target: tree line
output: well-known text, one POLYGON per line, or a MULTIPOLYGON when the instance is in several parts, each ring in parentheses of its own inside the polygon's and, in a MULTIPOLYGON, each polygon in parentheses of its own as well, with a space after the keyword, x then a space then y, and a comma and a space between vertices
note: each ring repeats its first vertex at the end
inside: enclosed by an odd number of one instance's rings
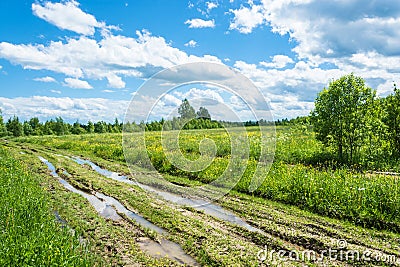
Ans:
POLYGON ((261 124, 273 124, 273 122, 267 122, 262 120, 258 121, 234 122, 212 120, 210 113, 205 107, 200 107, 197 113, 186 98, 184 99, 178 109, 179 117, 174 117, 170 120, 160 119, 159 121, 143 122, 128 122, 122 123, 116 118, 113 123, 108 123, 104 121, 93 122, 89 121, 85 124, 78 121, 72 124, 67 122, 60 117, 48 120, 43 123, 36 117, 30 119, 22 122, 17 116, 10 117, 5 123, 0 111, 0 137, 9 136, 19 137, 24 136, 57 135, 103 133, 119 133, 123 131, 130 132, 136 132, 144 130, 149 131, 174 130, 187 129, 185 130, 198 129, 208 129, 241 126, 255 126, 261 124))

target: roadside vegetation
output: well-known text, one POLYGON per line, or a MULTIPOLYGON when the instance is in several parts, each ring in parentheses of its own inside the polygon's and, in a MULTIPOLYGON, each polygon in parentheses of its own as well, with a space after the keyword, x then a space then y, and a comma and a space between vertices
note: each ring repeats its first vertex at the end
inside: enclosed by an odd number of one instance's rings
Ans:
POLYGON ((0 266, 90 266, 99 265, 100 261, 91 254, 86 244, 80 242, 79 237, 77 233, 56 222, 55 216, 52 212, 51 199, 46 187, 42 187, 45 177, 39 175, 31 171, 22 163, 16 160, 10 153, 10 149, 0 147, 0 257, 0 266))

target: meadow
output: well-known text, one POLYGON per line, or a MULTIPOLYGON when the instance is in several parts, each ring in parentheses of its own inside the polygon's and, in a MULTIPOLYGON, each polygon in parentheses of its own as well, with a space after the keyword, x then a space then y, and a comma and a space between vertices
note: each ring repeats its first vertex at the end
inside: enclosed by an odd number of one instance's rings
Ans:
MULTIPOLYGON (((357 225, 377 229, 385 229, 400 233, 400 221, 398 213, 400 209, 400 191, 398 177, 378 174, 348 167, 338 166, 334 160, 329 159, 329 151, 324 150, 323 145, 315 139, 314 133, 307 126, 297 126, 293 127, 276 127, 276 146, 274 161, 270 170, 262 173, 264 180, 260 187, 250 195, 252 195, 296 206, 302 209, 318 214, 348 221, 357 225)), ((128 134, 124 140, 126 147, 139 148, 146 138, 146 149, 129 149, 125 155, 129 163, 145 168, 155 167, 158 171, 165 174, 176 183, 185 184, 195 181, 201 183, 208 183, 219 177, 226 169, 231 159, 231 141, 239 139, 246 135, 249 146, 249 157, 243 160, 246 168, 234 190, 243 193, 250 193, 248 188, 256 167, 257 161, 260 155, 260 133, 257 127, 248 127, 246 133, 241 132, 228 134, 224 129, 200 130, 183 131, 179 133, 179 151, 172 150, 165 152, 163 148, 162 138, 167 139, 176 135, 171 132, 146 132, 145 137, 139 133, 128 134), (199 147, 200 141, 206 138, 213 140, 216 145, 215 157, 210 165, 202 171, 183 171, 175 166, 171 161, 181 153, 188 159, 193 160, 199 159, 201 155, 199 147)), ((17 138, 17 142, 34 144, 44 146, 50 149, 72 151, 89 157, 92 156, 125 164, 124 150, 121 144, 122 134, 102 134, 100 135, 74 135, 57 137, 53 136, 17 138)), ((272 149, 266 153, 274 153, 272 149)), ((275 133, 271 133, 272 138, 275 133)))
MULTIPOLYGON (((267 129, 264 141, 270 146, 264 151, 267 156, 275 155, 271 167, 257 173, 264 181, 258 189, 249 193, 249 186, 262 151, 259 127, 247 127, 245 132, 234 129, 193 130, 137 133, 90 134, 57 136, 35 136, 3 139, 0 151, 1 171, 0 241, 5 245, 0 248, 0 265, 19 266, 130 266, 257 266, 264 265, 322 266, 373 265, 385 266, 400 265, 400 252, 399 187, 398 176, 380 175, 355 168, 339 166, 307 126, 279 127, 275 130, 267 129), (236 186, 225 196, 216 200, 210 210, 190 205, 192 198, 185 204, 177 204, 153 192, 173 192, 172 184, 189 189, 218 179, 230 165, 235 149, 249 149, 234 162, 245 166, 236 186), (108 217, 113 206, 100 210, 88 201, 100 195, 116 199, 127 211, 137 215, 132 217, 117 211, 118 216, 108 217), (327 249, 337 249, 344 239, 346 250, 369 254, 369 258, 320 258, 327 249), (319 259, 300 258, 292 261, 290 251, 314 250, 319 259), (183 170, 174 166, 185 159, 194 160, 196 167, 210 163, 206 169, 183 170), (282 252, 283 259, 260 259, 259 252, 266 248, 282 252), (166 233, 160 233, 137 221, 137 216, 160 228, 166 233), (153 184, 160 172, 171 184, 153 184), (55 167, 53 174, 43 162, 43 157, 55 167), (93 165, 76 161, 77 157, 91 161, 93 165), (64 185, 54 175, 64 179, 64 185), (175 148, 171 143, 178 138, 175 148), (236 142, 242 145, 236 147, 231 144, 236 142), (94 169, 95 164, 104 170, 94 169), (276 136, 275 150, 273 140, 276 136)), ((181 199, 184 195, 174 194, 172 198, 181 199)))

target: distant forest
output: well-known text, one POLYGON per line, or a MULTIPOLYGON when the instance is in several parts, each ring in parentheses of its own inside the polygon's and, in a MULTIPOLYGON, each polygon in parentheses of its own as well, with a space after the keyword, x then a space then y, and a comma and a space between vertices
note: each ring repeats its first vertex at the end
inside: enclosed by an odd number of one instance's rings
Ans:
POLYGON ((299 118, 291 120, 285 119, 273 122, 264 120, 256 121, 236 122, 212 120, 211 116, 206 108, 202 107, 196 112, 187 99, 184 99, 178 109, 179 117, 175 117, 171 120, 162 119, 158 121, 144 122, 128 122, 124 124, 117 119, 112 123, 101 121, 94 122, 89 121, 85 124, 78 121, 72 124, 65 121, 62 117, 58 117, 42 122, 36 116, 26 121, 21 121, 17 115, 4 122, 0 109, 0 137, 8 136, 12 136, 16 137, 23 136, 57 135, 103 133, 119 133, 123 131, 130 132, 138 132, 144 130, 150 131, 173 130, 183 129, 187 130, 194 129, 208 129, 228 127, 267 125, 287 125, 296 123, 309 121, 307 117, 299 118))

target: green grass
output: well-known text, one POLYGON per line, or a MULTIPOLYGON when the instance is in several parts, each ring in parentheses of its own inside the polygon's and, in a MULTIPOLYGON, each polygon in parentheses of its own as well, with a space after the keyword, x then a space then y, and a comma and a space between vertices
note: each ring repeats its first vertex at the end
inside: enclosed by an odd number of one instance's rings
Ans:
POLYGON ((55 217, 48 204, 49 200, 49 195, 40 184, 42 179, 41 177, 31 172, 19 161, 15 160, 7 149, 0 147, 0 251, 0 266, 91 266, 99 264, 85 246, 81 245, 77 236, 73 235, 66 227, 61 227, 61 225, 55 221, 55 217))
MULTIPOLYGON (((324 155, 329 154, 316 139, 312 131, 306 127, 277 127, 275 161, 269 172, 266 170, 260 174, 264 180, 261 186, 252 194, 287 204, 291 204, 315 213, 349 221, 357 225, 379 229, 386 229, 400 233, 400 220, 398 210, 400 210, 400 187, 398 177, 371 175, 345 168, 339 168, 329 161, 329 155, 325 162, 324 155), (321 167, 315 166, 316 162, 321 163, 321 167)), ((151 164, 145 159, 149 157, 152 165, 160 172, 176 177, 183 177, 203 183, 207 183, 219 177, 225 170, 229 164, 231 152, 230 141, 247 136, 250 149, 249 158, 242 161, 247 167, 236 187, 236 191, 247 193, 257 162, 260 151, 259 143, 260 137, 259 131, 255 128, 248 128, 248 133, 234 132, 230 135, 223 129, 187 131, 180 131, 179 136, 179 151, 163 152, 161 137, 167 140, 175 138, 172 132, 164 132, 162 137, 160 132, 148 132, 145 137, 147 150, 137 150, 144 138, 138 134, 129 134, 130 138, 126 144, 133 148, 126 155, 129 162, 142 167, 147 167, 151 164), (175 159, 181 151, 185 157, 192 160, 199 159, 200 155, 199 142, 204 138, 212 139, 216 145, 216 157, 208 167, 198 172, 187 172, 175 167, 168 157, 175 159)), ((103 134, 78 136, 21 138, 16 140, 45 145, 53 149, 64 149, 89 156, 94 156, 119 162, 125 162, 121 141, 121 134, 103 134)))
MULTIPOLYGON (((233 190, 226 196, 218 200, 218 204, 238 215, 252 225, 264 231, 264 233, 251 232, 241 227, 225 222, 189 207, 177 207, 134 186, 118 182, 98 174, 87 166, 81 166, 69 159, 56 155, 61 154, 70 156, 79 155, 89 158, 104 168, 122 173, 130 173, 124 161, 104 159, 93 155, 93 151, 90 147, 103 140, 100 146, 116 148, 121 135, 93 135, 88 138, 78 137, 75 142, 65 141, 65 137, 58 138, 52 142, 63 146, 68 143, 69 150, 63 150, 52 147, 52 143, 40 145, 10 142, 6 145, 14 150, 16 158, 29 164, 30 168, 45 178, 43 184, 47 188, 51 188, 51 197, 62 217, 66 219, 69 226, 77 231, 89 242, 108 264, 117 265, 171 266, 179 264, 165 258, 159 259, 152 258, 138 248, 137 240, 144 237, 158 238, 129 220, 117 223, 100 217, 83 197, 67 191, 57 180, 50 176, 45 165, 41 163, 37 156, 45 156, 57 169, 69 171, 70 176, 63 176, 61 170, 59 174, 71 184, 82 190, 101 192, 117 199, 124 205, 169 232, 169 239, 180 244, 185 251, 195 258, 198 263, 205 266, 260 266, 256 256, 257 252, 266 245, 271 249, 298 250, 310 249, 320 252, 328 248, 335 248, 338 240, 347 240, 350 249, 361 251, 370 250, 399 256, 399 234, 391 232, 364 228, 342 220, 332 219, 309 212, 305 206, 297 207, 268 200, 266 198, 274 198, 284 203, 291 201, 286 193, 292 188, 305 188, 308 182, 313 179, 299 174, 313 170, 300 164, 290 166, 282 161, 274 166, 271 172, 276 177, 292 176, 293 183, 288 179, 281 181, 277 178, 266 183, 276 182, 280 187, 262 188, 263 192, 270 192, 271 196, 253 196, 233 190), (71 151, 82 146, 87 150, 71 151), (22 150, 27 154, 18 154, 22 150)), ((200 181, 186 177, 166 175, 166 178, 185 185, 199 185, 200 181)), ((152 178, 152 172, 137 168, 130 178, 134 179, 141 175, 152 178)), ((332 265, 343 266, 344 262, 324 262, 325 266, 332 265)), ((353 262, 367 267, 369 262, 353 262)), ((316 263, 307 263, 308 266, 323 265, 316 263)), ((323 171, 314 170, 318 175, 323 171)), ((338 170, 328 174, 335 173, 340 174, 338 170)))

